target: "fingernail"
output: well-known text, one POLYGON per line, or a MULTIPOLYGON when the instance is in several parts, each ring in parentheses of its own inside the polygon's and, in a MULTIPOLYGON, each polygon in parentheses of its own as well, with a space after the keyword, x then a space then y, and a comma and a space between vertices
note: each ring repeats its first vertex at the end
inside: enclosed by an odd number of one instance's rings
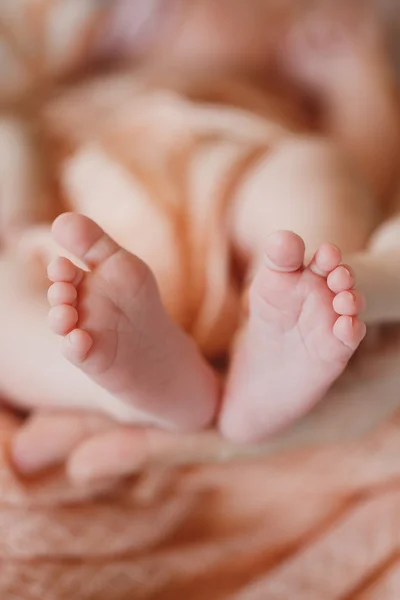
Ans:
POLYGON ((11 448, 11 459, 14 466, 19 473, 23 476, 32 477, 58 464, 60 464, 56 457, 52 456, 51 453, 43 452, 38 448, 35 449, 28 444, 25 444, 25 441, 17 438, 11 448))

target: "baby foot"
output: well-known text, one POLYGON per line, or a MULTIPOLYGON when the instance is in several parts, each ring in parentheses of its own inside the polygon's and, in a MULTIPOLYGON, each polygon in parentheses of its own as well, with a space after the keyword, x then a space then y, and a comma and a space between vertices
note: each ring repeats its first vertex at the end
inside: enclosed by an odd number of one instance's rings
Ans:
POLYGON ((268 241, 265 265, 261 267, 250 290, 250 316, 234 356, 220 419, 220 429, 225 436, 239 442, 260 442, 307 411, 323 397, 331 385, 340 375, 365 335, 366 327, 357 317, 364 305, 363 299, 354 289, 354 276, 348 267, 340 264, 341 254, 335 246, 327 244, 320 247, 308 267, 303 267, 305 246, 301 238, 291 232, 281 232, 272 235, 268 241))
POLYGON ((388 58, 382 28, 377 20, 368 10, 341 5, 330 9, 325 8, 313 11, 290 31, 281 50, 280 60, 285 71, 307 91, 319 95, 331 97, 335 92, 341 93, 346 86, 360 85, 360 78, 381 77, 387 70, 388 58))
POLYGON ((202 358, 193 342, 172 321, 164 310, 153 275, 143 262, 120 247, 91 220, 76 214, 65 214, 58 218, 53 225, 53 234, 56 242, 88 266, 89 272, 80 269, 66 258, 59 258, 49 266, 48 275, 53 284, 49 289, 50 323, 54 332, 64 337, 63 350, 65 357, 87 374, 94 381, 115 396, 147 415, 149 423, 179 430, 191 430, 203 428, 213 420, 218 400, 218 385, 215 375, 202 358))

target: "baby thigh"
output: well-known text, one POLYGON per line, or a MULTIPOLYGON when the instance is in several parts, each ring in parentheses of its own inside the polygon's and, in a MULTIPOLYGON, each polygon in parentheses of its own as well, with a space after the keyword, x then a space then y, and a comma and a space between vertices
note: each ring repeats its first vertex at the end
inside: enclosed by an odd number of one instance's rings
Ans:
POLYGON ((355 252, 365 247, 377 220, 376 204, 367 186, 334 144, 322 138, 295 137, 282 143, 259 163, 246 179, 237 193, 233 221, 233 236, 236 249, 255 268, 262 259, 266 238, 272 232, 278 230, 292 230, 305 240, 307 256, 311 256, 322 242, 330 242, 338 246, 344 254, 355 252))

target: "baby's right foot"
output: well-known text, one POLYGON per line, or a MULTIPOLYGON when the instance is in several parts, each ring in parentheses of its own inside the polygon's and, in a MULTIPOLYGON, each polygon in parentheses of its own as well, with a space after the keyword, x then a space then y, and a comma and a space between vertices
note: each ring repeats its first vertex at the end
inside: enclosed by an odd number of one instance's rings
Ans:
POLYGON ((63 348, 65 356, 104 389, 146 415, 150 424, 183 431, 200 429, 210 424, 214 417, 217 408, 219 388, 216 376, 201 356, 194 343, 168 316, 163 307, 153 275, 143 262, 120 247, 91 220, 76 214, 65 214, 58 218, 53 225, 53 234, 57 243, 89 267, 90 272, 85 272, 63 257, 50 264, 48 272, 53 284, 49 291, 49 300, 52 307, 49 317, 53 331, 64 337, 63 348))

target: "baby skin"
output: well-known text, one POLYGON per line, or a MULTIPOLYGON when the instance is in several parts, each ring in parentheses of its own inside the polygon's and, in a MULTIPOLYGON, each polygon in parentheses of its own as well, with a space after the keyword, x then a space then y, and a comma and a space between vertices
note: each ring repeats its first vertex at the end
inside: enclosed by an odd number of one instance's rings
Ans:
MULTIPOLYGON (((88 266, 89 272, 84 272, 67 259, 61 258, 50 264, 48 273, 53 284, 49 290, 51 328, 55 333, 64 336, 63 349, 65 357, 111 394, 149 415, 149 423, 175 430, 191 430, 207 426, 217 419, 221 398, 218 378, 203 360, 190 339, 169 318, 163 308, 154 278, 149 268, 136 257, 122 249, 92 221, 81 215, 67 213, 58 218, 52 227, 56 242, 88 266)), ((335 246, 327 244, 321 246, 308 266, 304 266, 305 247, 301 238, 289 231, 272 234, 266 242, 265 264, 260 268, 250 289, 249 317, 238 343, 222 403, 220 426, 224 435, 238 442, 261 441, 308 410, 323 397, 327 390, 342 372, 365 334, 365 326, 357 316, 363 308, 363 299, 354 289, 354 278, 350 268, 341 264, 341 254, 335 246)))

